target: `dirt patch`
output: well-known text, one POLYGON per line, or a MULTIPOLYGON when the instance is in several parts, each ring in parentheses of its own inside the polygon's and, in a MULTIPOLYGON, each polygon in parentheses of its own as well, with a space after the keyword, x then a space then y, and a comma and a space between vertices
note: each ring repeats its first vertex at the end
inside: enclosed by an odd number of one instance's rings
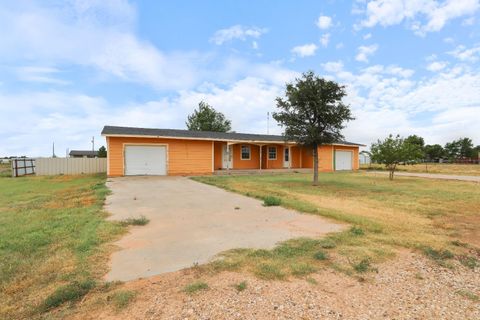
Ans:
POLYGON ((104 305, 96 311, 91 310, 91 301, 85 301, 84 308, 90 310, 74 315, 71 319, 320 319, 376 319, 380 318, 397 319, 475 319, 480 317, 480 304, 467 296, 480 295, 480 274, 478 269, 473 271, 458 264, 452 269, 443 268, 422 256, 403 250, 397 258, 379 265, 377 273, 370 273, 360 280, 331 270, 322 270, 304 279, 294 278, 287 281, 264 281, 247 274, 227 272, 208 276, 197 273, 194 268, 127 283, 123 289, 136 291, 137 295, 135 300, 123 310, 119 311, 108 305, 104 305), (193 294, 185 294, 182 290, 186 285, 199 280, 205 281, 209 288, 193 294), (234 286, 245 281, 247 286, 241 292, 234 286), (458 293, 469 291, 468 295, 458 293))

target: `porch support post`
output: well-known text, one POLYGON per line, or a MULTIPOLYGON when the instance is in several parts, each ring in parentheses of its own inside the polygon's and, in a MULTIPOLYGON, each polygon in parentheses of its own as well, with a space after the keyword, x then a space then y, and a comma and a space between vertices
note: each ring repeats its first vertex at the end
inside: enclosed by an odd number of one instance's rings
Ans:
POLYGON ((260 165, 259 169, 261 172, 262 168, 262 145, 259 145, 259 165, 260 165))
POLYGON ((230 142, 227 142, 227 170, 230 170, 230 163, 231 161, 232 170, 233 168, 233 147, 230 147, 234 144, 230 142))
POLYGON ((291 163, 293 158, 292 157, 291 151, 291 147, 292 146, 288 145, 288 151, 289 149, 288 153, 289 155, 288 168, 291 169, 291 163))

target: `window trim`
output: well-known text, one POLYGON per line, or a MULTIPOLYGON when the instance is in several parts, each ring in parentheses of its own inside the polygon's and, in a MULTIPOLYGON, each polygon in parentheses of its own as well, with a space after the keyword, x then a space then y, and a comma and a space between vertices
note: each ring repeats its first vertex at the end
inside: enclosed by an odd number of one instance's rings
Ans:
POLYGON ((251 160, 251 146, 249 145, 241 145, 240 152, 240 159, 243 160, 251 160), (248 158, 244 158, 243 155, 243 147, 249 148, 248 149, 248 158))
POLYGON ((277 146, 269 146, 267 152, 268 150, 268 160, 277 160, 277 146), (270 150, 272 147, 275 151, 275 158, 271 158, 270 155, 270 150))

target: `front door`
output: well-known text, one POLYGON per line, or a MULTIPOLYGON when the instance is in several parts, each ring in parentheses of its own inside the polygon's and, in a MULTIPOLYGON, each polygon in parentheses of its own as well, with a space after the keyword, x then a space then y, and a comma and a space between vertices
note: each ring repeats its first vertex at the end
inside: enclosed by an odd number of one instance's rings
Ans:
POLYGON ((226 144, 222 146, 222 168, 225 169, 232 169, 232 146, 227 146, 226 144))
POLYGON ((290 149, 287 147, 284 148, 283 166, 285 168, 289 168, 290 166, 290 149))

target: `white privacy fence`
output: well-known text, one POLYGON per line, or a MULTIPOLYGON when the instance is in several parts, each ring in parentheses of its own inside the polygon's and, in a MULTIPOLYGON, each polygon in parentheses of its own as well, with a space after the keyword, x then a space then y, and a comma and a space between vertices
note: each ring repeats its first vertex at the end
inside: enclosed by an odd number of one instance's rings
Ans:
POLYGON ((102 173, 107 171, 107 158, 37 158, 35 161, 35 173, 38 175, 57 175, 61 174, 66 175, 89 174, 96 173, 102 173))

